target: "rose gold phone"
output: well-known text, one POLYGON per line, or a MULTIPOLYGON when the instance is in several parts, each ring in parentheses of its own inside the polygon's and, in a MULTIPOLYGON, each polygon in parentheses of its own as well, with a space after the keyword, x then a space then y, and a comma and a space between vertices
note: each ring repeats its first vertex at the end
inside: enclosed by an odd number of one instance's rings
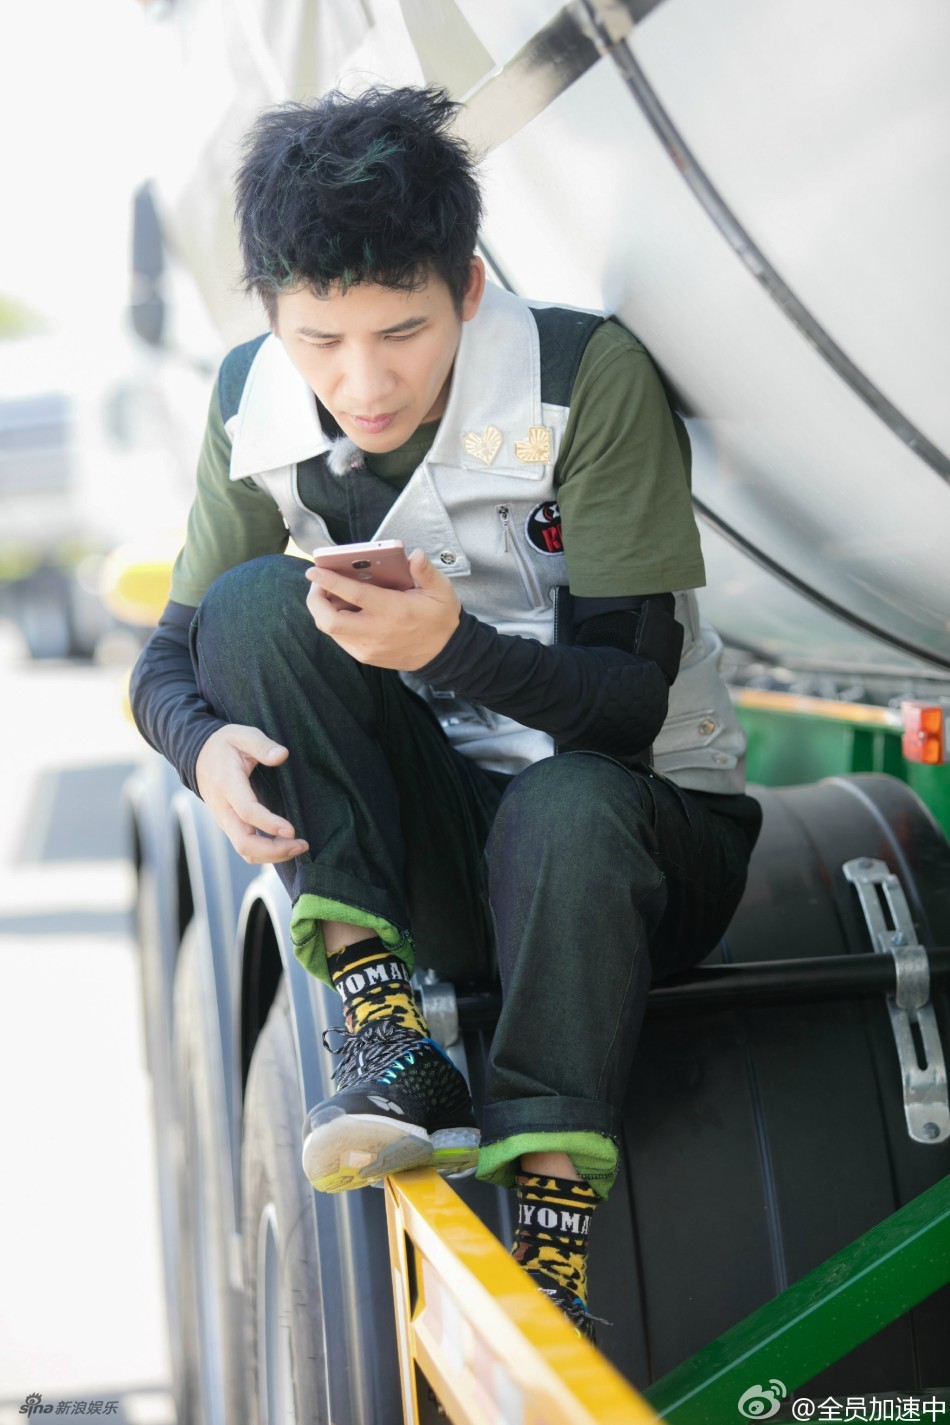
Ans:
MULTIPOLYGON (((371 583, 378 587, 395 590, 408 590, 415 587, 402 541, 384 540, 316 548, 312 555, 315 565, 349 578, 371 583)), ((341 603, 341 607, 356 608, 341 603)))

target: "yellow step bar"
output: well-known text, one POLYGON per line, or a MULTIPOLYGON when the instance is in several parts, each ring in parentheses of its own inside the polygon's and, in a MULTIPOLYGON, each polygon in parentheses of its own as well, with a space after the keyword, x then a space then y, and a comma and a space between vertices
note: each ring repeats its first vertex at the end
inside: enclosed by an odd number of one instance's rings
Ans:
POLYGON ((405 1425, 420 1425, 419 1394, 429 1385, 453 1425, 654 1425, 660 1418, 606 1360, 571 1328, 558 1309, 541 1294, 493 1235, 432 1168, 404 1172, 386 1179, 385 1187, 405 1425))

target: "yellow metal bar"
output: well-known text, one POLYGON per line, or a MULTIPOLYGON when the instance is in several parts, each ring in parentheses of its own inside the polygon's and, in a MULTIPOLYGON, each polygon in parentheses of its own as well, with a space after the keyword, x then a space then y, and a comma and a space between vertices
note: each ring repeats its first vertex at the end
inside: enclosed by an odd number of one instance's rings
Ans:
POLYGON ((396 1174, 385 1181, 406 1425, 417 1423, 416 1366, 426 1379, 454 1425, 494 1425, 511 1421, 523 1425, 654 1425, 660 1417, 588 1342, 578 1335, 555 1306, 541 1294, 490 1231, 431 1168, 396 1174))
POLYGON ((733 701, 737 706, 840 720, 876 727, 901 728, 901 715, 897 710, 869 705, 849 703, 796 694, 784 693, 764 689, 736 688, 731 690, 733 701))
POLYGON ((411 1245, 406 1232, 399 1200, 389 1187, 395 1178, 386 1180, 387 1225, 394 1298, 400 1378, 405 1425, 419 1425, 419 1419, 415 1364, 412 1339, 413 1294, 409 1278, 411 1245))

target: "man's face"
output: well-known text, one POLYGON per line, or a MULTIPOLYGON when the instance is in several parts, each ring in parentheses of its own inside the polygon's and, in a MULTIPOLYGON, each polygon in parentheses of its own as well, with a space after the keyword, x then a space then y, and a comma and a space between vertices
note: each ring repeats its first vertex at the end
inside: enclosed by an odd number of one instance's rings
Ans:
POLYGON ((304 288, 278 296, 275 329, 293 364, 344 431, 361 449, 374 454, 394 450, 408 440, 423 422, 439 418, 444 411, 463 322, 476 314, 484 287, 484 266, 476 257, 460 313, 444 280, 433 274, 419 291, 404 292, 373 284, 355 285, 342 294, 337 286, 324 298, 304 288))

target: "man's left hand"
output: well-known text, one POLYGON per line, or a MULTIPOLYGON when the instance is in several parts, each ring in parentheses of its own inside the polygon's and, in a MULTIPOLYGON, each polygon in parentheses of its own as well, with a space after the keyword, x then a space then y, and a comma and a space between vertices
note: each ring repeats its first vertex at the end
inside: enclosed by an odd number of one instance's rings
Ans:
POLYGON ((388 590, 314 566, 305 573, 312 586, 306 601, 316 626, 360 663, 402 671, 415 671, 440 653, 459 624, 461 605, 450 580, 433 566, 421 549, 415 549, 409 557, 409 565, 416 587, 411 590, 388 590), (354 611, 340 607, 340 601, 358 606, 354 611))

